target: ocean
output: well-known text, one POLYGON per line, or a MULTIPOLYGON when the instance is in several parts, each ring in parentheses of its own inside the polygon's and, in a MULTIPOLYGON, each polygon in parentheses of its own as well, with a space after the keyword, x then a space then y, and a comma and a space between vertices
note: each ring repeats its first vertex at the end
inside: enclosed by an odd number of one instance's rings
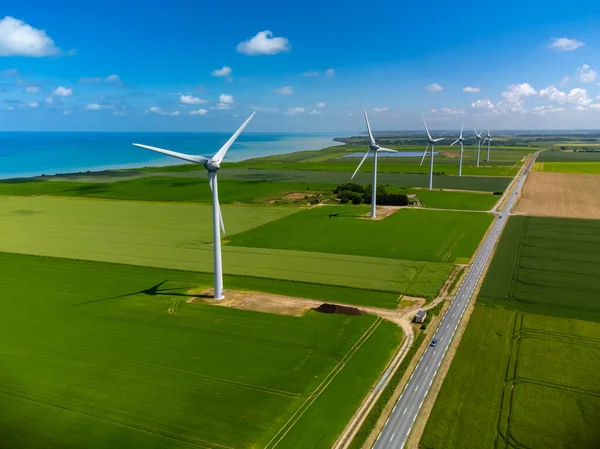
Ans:
MULTIPOLYGON (((111 132, 0 132, 0 179, 46 175, 65 173, 151 166, 177 165, 185 162, 132 146, 131 143, 140 143, 172 150, 206 156, 212 156, 230 137, 230 133, 205 133, 111 132)), ((231 162, 265 156, 308 150, 317 150, 341 144, 332 140, 335 135, 318 133, 302 134, 242 133, 226 154, 225 162, 231 162)))

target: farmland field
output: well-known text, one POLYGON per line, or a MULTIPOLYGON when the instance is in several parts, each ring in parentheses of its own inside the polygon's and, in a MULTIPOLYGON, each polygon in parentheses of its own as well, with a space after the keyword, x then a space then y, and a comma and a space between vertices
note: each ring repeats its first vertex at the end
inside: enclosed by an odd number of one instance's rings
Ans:
POLYGON ((583 174, 600 174, 600 161, 596 162, 538 162, 534 164, 534 170, 543 172, 560 173, 583 174))
MULTIPOLYGON (((0 218, 3 228, 0 238, 0 251, 149 266, 205 272, 212 272, 212 250, 211 207, 206 205, 91 200, 44 197, 0 197, 0 218)), ((224 274, 250 276, 387 291, 431 298, 436 295, 451 270, 451 264, 359 256, 236 246, 225 244, 223 248, 224 274)), ((273 206, 226 206, 222 208, 228 234, 225 238, 233 238, 237 233, 265 223, 273 219, 298 212, 299 208, 285 208, 273 206)), ((369 303, 369 294, 361 297, 369 303)))
POLYGON ((359 219, 370 210, 364 206, 339 208, 335 206, 328 206, 304 211, 289 217, 280 219, 233 236, 229 245, 319 252, 422 261, 443 262, 454 262, 457 258, 470 259, 492 220, 492 215, 483 213, 469 213, 446 211, 427 211, 415 209, 401 209, 385 219, 376 221, 359 219))
POLYGON ((595 162, 593 161, 600 162, 600 152, 584 152, 580 151, 576 152, 568 151, 563 152, 561 151, 543 151, 535 161, 540 162, 595 162))
POLYGON ((600 219, 600 175, 531 172, 523 188, 522 195, 514 210, 518 214, 554 217, 600 219))
MULTIPOLYGON (((422 203, 423 207, 430 208, 470 210, 487 211, 493 208, 501 196, 496 196, 489 193, 461 192, 418 189, 408 190, 408 193, 414 193, 422 203)), ((389 191, 395 191, 391 187, 389 191)))
POLYGON ((0 253, 0 314, 3 324, 0 328, 0 349, 2 364, 0 388, 1 430, 2 448, 102 448, 123 447, 240 448, 263 447, 277 435, 284 438, 268 447, 314 447, 315 440, 330 446, 364 396, 398 344, 401 334, 395 325, 370 316, 351 317, 310 312, 298 318, 186 303, 188 289, 203 283, 197 273, 0 253), (327 415, 327 427, 317 416, 327 415))
POLYGON ((476 307, 428 421, 420 446, 427 449, 446 447, 478 448, 482 447, 509 448, 593 448, 600 439, 600 431, 596 424, 600 415, 600 394, 598 373, 600 369, 600 301, 597 293, 600 289, 596 268, 600 259, 600 221, 513 216, 509 220, 479 294, 476 307))

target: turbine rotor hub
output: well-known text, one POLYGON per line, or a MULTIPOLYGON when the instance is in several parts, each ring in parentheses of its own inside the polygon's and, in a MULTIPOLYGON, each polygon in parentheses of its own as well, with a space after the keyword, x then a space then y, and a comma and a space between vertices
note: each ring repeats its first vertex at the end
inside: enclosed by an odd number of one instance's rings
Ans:
POLYGON ((220 165, 217 161, 209 160, 204 165, 206 169, 210 172, 216 172, 220 169, 220 165))

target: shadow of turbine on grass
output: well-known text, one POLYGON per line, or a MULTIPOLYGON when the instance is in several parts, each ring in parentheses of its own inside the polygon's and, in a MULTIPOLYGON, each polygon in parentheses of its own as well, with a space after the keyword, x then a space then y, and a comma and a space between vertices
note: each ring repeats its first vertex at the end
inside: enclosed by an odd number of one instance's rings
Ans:
POLYGON ((150 296, 178 296, 190 298, 195 297, 209 297, 209 295, 177 293, 172 290, 180 290, 185 287, 165 288, 159 288, 169 280, 165 280, 147 289, 134 292, 103 298, 93 300, 69 305, 68 307, 72 307, 84 305, 115 299, 142 294, 150 296))

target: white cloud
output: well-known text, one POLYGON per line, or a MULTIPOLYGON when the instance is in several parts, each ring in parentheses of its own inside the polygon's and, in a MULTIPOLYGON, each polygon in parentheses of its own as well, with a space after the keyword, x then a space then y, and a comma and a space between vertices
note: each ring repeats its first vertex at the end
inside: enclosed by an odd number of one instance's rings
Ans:
POLYGON ((36 102, 31 102, 27 104, 29 105, 28 106, 31 108, 36 108, 38 107, 38 103, 36 102))
POLYGON ((73 93, 72 89, 68 88, 66 88, 61 85, 52 92, 53 97, 54 96, 58 96, 65 97, 73 95, 73 93))
POLYGON ((121 82, 121 81, 118 75, 114 74, 110 75, 104 80, 107 82, 113 82, 117 83, 121 82))
POLYGON ((293 94, 293 90, 292 86, 291 86, 287 85, 289 86, 284 86, 278 89, 277 90, 278 93, 283 94, 293 94))
POLYGON ((321 103, 318 103, 317 102, 316 107, 321 108, 323 108, 327 105, 323 102, 319 102, 321 103))
POLYGON ((213 70, 211 74, 212 76, 223 77, 231 75, 232 71, 231 67, 225 66, 224 66, 220 69, 213 70))
POLYGON ((25 92, 28 93, 36 93, 40 92, 40 87, 38 86, 28 86, 25 88, 25 92))
POLYGON ((597 104, 591 104, 589 105, 589 109, 595 109, 600 110, 600 104, 596 103, 597 104))
POLYGON ((468 86, 462 89, 463 92, 472 93, 478 93, 480 92, 480 88, 476 87, 472 87, 468 86))
POLYGON ((22 21, 10 16, 6 16, 0 22, 0 56, 19 56, 38 57, 49 56, 58 54, 62 51, 56 47, 52 39, 42 30, 35 29, 22 21))
POLYGON ((63 116, 64 115, 68 116, 72 114, 72 111, 70 110, 64 110, 63 112, 63 116))
POLYGON ((584 83, 591 83, 595 81, 598 77, 598 72, 590 68, 590 66, 586 64, 583 65, 577 69, 579 74, 580 81, 584 83))
POLYGON ((586 108, 580 105, 577 106, 572 109, 578 111, 582 111, 586 110, 586 108))
POLYGON ((92 104, 87 104, 85 108, 87 110, 94 111, 101 110, 106 108, 108 108, 104 106, 96 103, 90 103, 92 104))
POLYGON ((514 102, 516 101, 500 101, 495 105, 495 109, 496 113, 519 113, 526 112, 526 110, 523 106, 523 101, 514 102))
POLYGON ((546 98, 557 103, 563 104, 567 102, 567 94, 564 92, 557 89, 554 85, 551 85, 539 91, 539 96, 542 98, 546 98))
POLYGON ((427 86, 426 85, 426 90, 430 92, 439 92, 443 90, 444 88, 440 85, 436 83, 434 83, 427 86))
POLYGON ((461 109, 451 108, 447 107, 443 107, 441 110, 441 112, 445 114, 454 115, 463 114, 465 111, 461 109))
POLYGON ((305 108, 301 107, 290 107, 285 113, 284 111, 284 115, 294 115, 299 113, 303 113, 305 112, 305 108))
POLYGON ((487 109, 494 109, 494 105, 491 101, 486 99, 487 100, 478 100, 472 103, 471 106, 472 108, 487 109))
POLYGON ((536 95, 537 93, 533 87, 528 83, 524 83, 516 85, 514 84, 508 86, 508 91, 502 92, 502 96, 507 103, 520 103, 523 97, 526 97, 536 95))
POLYGON ((433 108, 429 110, 431 111, 429 112, 433 113, 437 113, 437 109, 433 108))
POLYGON ((308 114, 313 115, 321 115, 322 113, 321 111, 314 109, 308 114))
POLYGON ((565 76, 560 82, 559 84, 562 86, 566 85, 570 80, 571 78, 569 76, 565 76))
POLYGON ((279 37, 273 37, 273 32, 266 30, 258 33, 252 38, 237 45, 237 51, 249 55, 271 55, 286 51, 290 51, 290 46, 287 38, 279 37))
POLYGON ((551 39, 551 43, 547 47, 551 49, 557 51, 571 51, 576 49, 584 45, 584 43, 575 39, 572 39, 564 37, 562 38, 555 38, 551 39))
POLYGON ((390 109, 388 108, 390 107, 381 107, 377 108, 373 108, 373 111, 378 112, 384 112, 390 109))
POLYGON ((308 71, 301 74, 303 76, 311 77, 315 77, 320 75, 320 73, 316 71, 308 71))
POLYGON ((45 102, 48 104, 52 104, 53 102, 53 98, 51 96, 47 96, 49 97, 46 97, 45 102))
POLYGON ((170 116, 178 116, 180 115, 180 111, 176 110, 171 112, 162 110, 159 106, 153 106, 149 108, 148 112, 154 113, 159 115, 170 116))
POLYGON ((567 98, 568 103, 582 106, 586 106, 590 104, 593 100, 588 97, 587 90, 582 88, 574 88, 568 93, 567 98))
POLYGON ((232 95, 226 94, 220 94, 219 101, 221 103, 229 104, 233 104, 234 103, 234 99, 232 95))
POLYGON ((199 98, 200 97, 195 97, 191 95, 180 95, 180 99, 181 103, 188 104, 201 104, 206 103, 209 101, 199 98))
POLYGON ((330 68, 325 71, 325 76, 330 77, 334 76, 335 72, 336 71, 332 68, 330 68))
POLYGON ((195 110, 190 111, 189 114, 192 115, 206 115, 208 111, 205 109, 200 108, 200 109, 193 111, 195 110))
POLYGON ((220 103, 219 102, 215 108, 215 109, 226 110, 231 109, 231 105, 229 103, 225 103, 221 102, 220 103))
POLYGON ((550 113, 554 113, 561 112, 565 110, 566 109, 562 107, 548 106, 537 106, 532 109, 532 113, 539 116, 546 116, 550 113))

